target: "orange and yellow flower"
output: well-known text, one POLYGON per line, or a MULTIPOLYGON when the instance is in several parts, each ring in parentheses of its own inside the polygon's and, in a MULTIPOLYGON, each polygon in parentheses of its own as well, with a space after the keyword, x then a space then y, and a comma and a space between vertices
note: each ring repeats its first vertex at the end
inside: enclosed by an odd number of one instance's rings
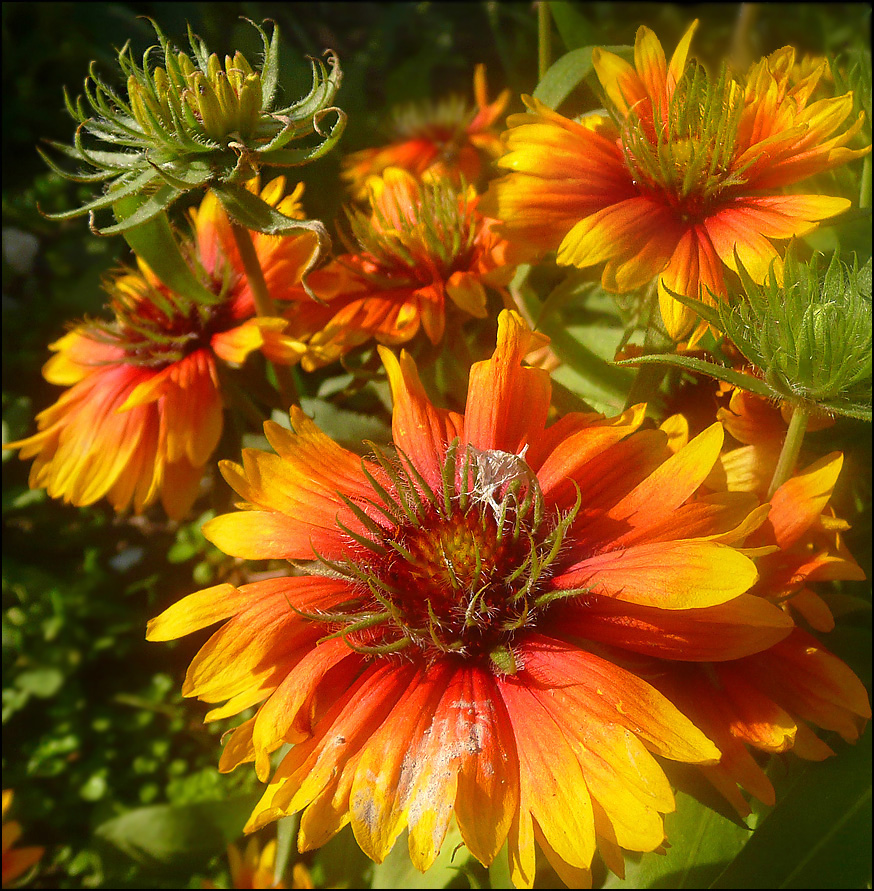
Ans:
POLYGON ((784 188, 870 152, 846 147, 863 125, 862 117, 841 130, 853 107, 853 94, 809 101, 827 66, 823 62, 799 83, 791 82, 795 50, 786 46, 752 66, 743 84, 724 72, 719 78, 708 77, 700 66, 686 61, 696 23, 689 28, 668 63, 655 33, 643 25, 636 34, 633 66, 611 52, 596 48, 592 60, 614 115, 593 114, 576 121, 564 117, 535 99, 523 97, 531 113, 509 117, 505 154, 497 164, 511 172, 492 183, 484 209, 504 222, 500 230, 510 239, 540 252, 557 248, 558 263, 582 268, 603 264, 602 285, 610 292, 630 292, 657 277, 661 314, 669 335, 678 340, 689 332, 697 316, 671 296, 670 291, 707 301, 726 293, 725 268, 737 272, 737 259, 757 282, 763 281, 778 251, 772 242, 804 235, 850 206, 848 199, 816 194, 785 194, 784 188))
MULTIPOLYGON (((56 402, 37 416, 38 433, 3 448, 18 448, 22 459, 34 458, 29 480, 31 488, 46 488, 49 495, 82 507, 105 497, 120 512, 132 507, 137 514, 158 500, 172 519, 184 517, 196 497, 204 466, 217 446, 223 428, 223 401, 219 362, 242 363, 253 350, 261 350, 272 362, 297 362, 307 348, 288 334, 289 323, 281 318, 255 317, 253 298, 224 213, 211 193, 194 213, 195 240, 185 248, 192 254, 193 268, 204 270, 207 288, 215 294, 215 302, 205 303, 171 292, 142 261, 137 269, 115 275, 107 284, 114 321, 107 323, 85 321, 50 346, 55 353, 42 370, 47 381, 68 388, 56 402)), ((288 298, 317 249, 317 235, 309 232, 286 239, 254 233, 255 248, 274 296, 288 298)), ((293 216, 299 191, 283 199, 285 183, 282 176, 266 186, 261 197, 293 216)))
MULTIPOLYGON (((459 319, 487 317, 487 285, 503 293, 515 269, 506 241, 494 233, 494 222, 477 211, 479 198, 471 186, 461 190, 445 181, 421 183, 404 170, 392 168, 369 180, 370 214, 354 211, 348 214, 361 251, 343 255, 309 277, 310 287, 327 303, 332 316, 322 329, 310 337, 301 329, 300 336, 307 341, 308 352, 301 364, 307 370, 333 360, 354 347, 372 339, 388 346, 408 342, 422 329, 432 345, 442 340, 448 313, 455 312, 459 319)), ((302 300, 288 314, 297 333, 301 312, 316 312, 302 300)), ((308 317, 302 328, 311 329, 313 324, 308 317)))
MULTIPOLYGON (((719 764, 699 767, 703 774, 743 817, 751 810, 740 791, 741 787, 769 806, 774 804, 774 787, 748 749, 769 753, 793 752, 806 760, 822 760, 835 752, 812 731, 810 724, 840 733, 846 741, 855 743, 871 713, 866 690, 850 668, 808 633, 796 627, 788 637, 761 652, 730 661, 688 663, 660 660, 637 668, 715 742, 723 754, 719 764)), ((771 496, 767 519, 745 539, 746 552, 757 554, 758 581, 748 591, 786 610, 798 612, 817 631, 831 631, 835 622, 827 604, 809 585, 826 580, 862 580, 866 577, 840 537, 849 525, 835 516, 829 505, 844 459, 840 453, 831 453, 791 477, 771 496)), ((764 501, 787 427, 779 407, 746 391, 733 390, 728 408, 719 408, 717 415, 734 438, 748 445, 724 450, 703 486, 721 492, 749 493, 764 501)), ((671 447, 682 448, 688 440, 688 426, 679 414, 663 425, 672 432, 671 447)))
MULTIPOLYGON (((817 581, 840 580, 863 580, 866 576, 843 542, 843 533, 849 529, 849 524, 837 516, 829 504, 843 464, 843 456, 836 452, 823 457, 796 473, 773 494, 768 521, 751 538, 750 545, 777 549, 761 557, 758 563, 760 580, 754 591, 800 613, 809 624, 818 631, 831 631, 835 620, 824 600, 808 586, 817 581)), ((787 428, 786 409, 746 391, 732 388, 728 405, 717 410, 717 417, 731 436, 742 445, 725 449, 705 484, 718 490, 756 493, 763 501, 775 471, 787 428)), ((824 416, 811 418, 809 429, 816 430, 830 426, 834 420, 824 416)))
POLYGON ((367 181, 371 176, 380 175, 390 167, 402 168, 421 179, 426 173, 429 177, 447 178, 455 184, 477 184, 484 174, 486 162, 498 156, 501 150, 500 136, 492 126, 505 109, 510 97, 510 90, 504 90, 494 102, 488 103, 485 65, 477 65, 474 75, 475 110, 459 97, 449 97, 432 106, 410 105, 399 108, 394 117, 394 137, 388 145, 355 152, 344 160, 342 177, 348 181, 355 198, 361 200, 367 197, 367 181))
POLYGON ((13 847, 21 836, 22 832, 20 824, 15 821, 7 821, 7 814, 11 806, 14 792, 10 789, 2 791, 2 887, 7 888, 41 859, 45 851, 44 847, 29 847, 17 848, 13 847))
POLYGON ((513 311, 503 311, 494 356, 472 366, 465 414, 439 409, 428 400, 411 356, 380 349, 394 397, 393 446, 363 459, 337 445, 297 408, 291 411, 292 431, 268 421, 264 430, 276 454, 244 449, 242 465, 222 462, 223 475, 241 497, 243 510, 217 517, 203 526, 206 537, 233 557, 290 560, 297 571, 237 588, 225 583, 190 595, 149 623, 149 640, 169 640, 223 621, 190 665, 183 693, 220 704, 207 715, 210 721, 259 707, 229 738, 219 765, 223 771, 251 761, 262 781, 271 777, 271 753, 292 742, 246 828, 250 832, 284 815, 301 811, 300 850, 321 846, 348 823, 367 856, 382 861, 406 827, 411 860, 422 871, 434 863, 453 815, 472 855, 487 865, 507 842, 513 882, 522 888, 533 885, 536 843, 566 883, 586 887, 596 845, 612 869, 623 871, 622 849, 652 852, 664 843, 663 815, 675 807, 671 790, 653 754, 693 764, 716 764, 720 753, 713 743, 632 667, 642 656, 688 663, 738 660, 769 649, 790 635, 793 620, 765 599, 748 593, 758 578, 754 562, 738 549, 768 513, 749 493, 698 493, 720 453, 723 431, 717 423, 674 452, 662 430, 641 430, 643 405, 612 418, 574 412, 547 427, 551 390, 548 374, 521 361, 545 342, 513 311))
MULTIPOLYGON (((284 881, 276 879, 275 873, 276 863, 277 843, 276 839, 269 840, 262 849, 258 840, 252 837, 242 853, 236 845, 230 844, 227 849, 232 885, 236 889, 284 889, 288 888, 284 881)), ((293 868, 292 889, 312 889, 314 885, 307 869, 302 863, 296 863, 293 868)), ((206 880, 201 883, 204 888, 213 889, 217 887, 213 881, 206 880)))

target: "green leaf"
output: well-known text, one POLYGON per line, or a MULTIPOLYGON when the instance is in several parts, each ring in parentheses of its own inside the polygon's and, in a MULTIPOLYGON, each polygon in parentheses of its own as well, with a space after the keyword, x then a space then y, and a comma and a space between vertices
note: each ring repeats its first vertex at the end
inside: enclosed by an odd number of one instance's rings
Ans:
POLYGON ((15 686, 27 693, 42 698, 49 698, 55 695, 64 683, 64 675, 57 667, 45 666, 21 672, 15 679, 15 686))
POLYGON ((407 832, 401 835, 384 861, 374 868, 372 887, 386 889, 427 889, 444 888, 457 877, 459 869, 472 855, 462 845, 461 835, 454 820, 450 825, 445 837, 441 850, 431 868, 425 873, 419 872, 412 864, 408 851, 407 832))
POLYGON ((250 796, 222 801, 214 801, 182 806, 163 805, 136 809, 103 823, 95 830, 96 835, 124 853, 141 865, 152 866, 189 862, 222 852, 227 844, 239 837, 254 803, 250 796))
POLYGON ((375 865, 361 850, 354 837, 351 827, 349 824, 315 853, 312 869, 312 877, 317 888, 361 888, 378 887, 369 880, 375 865))
POLYGON ((616 366, 641 365, 669 365, 697 373, 702 373, 723 381, 767 399, 780 398, 766 383, 749 375, 743 374, 732 369, 692 357, 669 354, 652 354, 615 362, 616 366))
POLYGON ((676 792, 677 809, 665 817, 665 831, 670 846, 664 855, 655 853, 626 857, 626 878, 621 880, 611 874, 602 887, 609 889, 630 888, 703 888, 729 864, 750 837, 750 830, 707 806, 684 792, 676 792))
MULTIPOLYGON (((362 442, 366 440, 377 442, 388 442, 391 438, 391 430, 385 422, 376 416, 341 408, 324 399, 302 397, 301 405, 305 412, 311 416, 320 429, 342 445, 360 449, 362 442)), ((288 414, 277 412, 273 419, 288 426, 288 414)))
POLYGON ((710 887, 715 888, 870 888, 872 870, 871 851, 871 789, 872 785, 871 724, 856 746, 839 745, 837 756, 825 762, 810 764, 798 777, 776 807, 763 821, 746 846, 710 887))
MULTIPOLYGON (((533 96, 551 108, 557 109, 572 92, 588 77, 593 73, 592 52, 595 46, 585 46, 568 52, 555 61, 547 71, 534 90, 533 96)), ((623 46, 611 46, 602 48, 620 55, 626 55, 631 52, 631 48, 623 46)))
POLYGON ((533 96, 551 108, 557 109, 567 97, 592 71, 592 46, 586 46, 566 53, 554 62, 546 72, 534 91, 533 96))
MULTIPOLYGON (((170 227, 166 213, 160 212, 148 221, 122 230, 125 239, 136 255, 147 263, 160 280, 172 291, 199 303, 212 304, 219 302, 219 297, 201 283, 183 257, 170 227)), ((140 194, 117 201, 113 206, 116 217, 122 223, 128 222, 136 217, 141 207, 147 203, 140 194)))
POLYGON ((548 4, 552 16, 560 35, 568 50, 592 44, 596 41, 597 35, 591 24, 581 12, 582 4, 569 2, 565 0, 551 0, 548 4))
POLYGON ((297 220, 286 216, 244 187, 229 183, 222 183, 211 186, 213 190, 219 198, 225 210, 234 221, 248 229, 271 235, 285 235, 298 234, 302 230, 315 232, 319 239, 320 248, 330 250, 331 241, 323 224, 317 220, 297 220))

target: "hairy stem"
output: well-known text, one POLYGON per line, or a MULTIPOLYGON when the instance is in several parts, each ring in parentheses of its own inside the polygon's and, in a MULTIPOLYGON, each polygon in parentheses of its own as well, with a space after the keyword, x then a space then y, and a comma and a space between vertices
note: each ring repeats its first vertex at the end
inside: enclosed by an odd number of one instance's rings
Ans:
POLYGON ((799 404, 793 407, 793 412, 775 471, 768 490, 767 498, 770 500, 783 483, 787 481, 791 475, 797 461, 810 415, 809 409, 799 404))
POLYGON ((542 0, 537 4, 538 14, 538 63, 539 79, 543 78, 551 63, 551 15, 548 2, 542 0))
MULTIPOLYGON (((244 227, 232 221, 231 226, 232 233, 241 258, 252 293, 257 315, 261 317, 274 317, 278 315, 272 298, 267 287, 262 268, 253 244, 250 232, 244 227)), ((296 389, 289 367, 272 362, 284 410, 299 402, 296 389)))

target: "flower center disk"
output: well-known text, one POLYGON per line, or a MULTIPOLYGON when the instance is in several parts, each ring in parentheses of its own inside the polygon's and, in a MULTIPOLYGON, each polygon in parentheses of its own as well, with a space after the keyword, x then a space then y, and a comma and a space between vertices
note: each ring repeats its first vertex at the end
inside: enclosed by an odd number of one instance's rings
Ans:
POLYGON ((534 624, 549 602, 578 592, 550 592, 544 583, 552 575, 564 538, 579 508, 579 501, 569 513, 547 513, 537 479, 521 456, 497 450, 458 449, 455 442, 449 449, 442 473, 443 490, 436 494, 406 459, 391 461, 378 451, 377 458, 390 485, 384 485, 368 472, 376 497, 365 504, 346 503, 369 530, 369 536, 349 531, 358 542, 354 557, 340 564, 320 559, 328 571, 348 579, 356 595, 336 612, 309 616, 333 626, 329 637, 342 636, 353 649, 376 657, 406 650, 411 657, 416 650, 428 661, 453 654, 466 659, 487 661, 501 673, 514 673, 513 640, 520 628, 534 624), (375 508, 391 526, 374 521, 375 508))

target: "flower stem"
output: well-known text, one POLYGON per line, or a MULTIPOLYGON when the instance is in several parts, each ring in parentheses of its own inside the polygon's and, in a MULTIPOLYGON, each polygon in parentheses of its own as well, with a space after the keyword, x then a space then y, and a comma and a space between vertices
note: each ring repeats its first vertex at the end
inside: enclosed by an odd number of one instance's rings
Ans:
MULTIPOLYGON (((257 316, 262 317, 274 317, 278 315, 274 302, 268 290, 261 266, 249 230, 231 220, 231 230, 243 264, 252 293, 257 316)), ((284 409, 298 403, 297 391, 289 368, 272 362, 281 399, 284 409)))
POLYGON ((872 159, 869 153, 864 159, 863 164, 860 184, 859 209, 869 208, 871 205, 872 179, 872 159))
POLYGON ((768 501, 772 498, 775 493, 790 477, 797 461, 810 415, 809 409, 800 405, 795 405, 775 471, 768 490, 768 501))
POLYGON ((538 63, 539 79, 543 78, 551 63, 551 16, 548 2, 542 0, 537 4, 538 12, 538 63))
POLYGON ((730 55, 732 64, 737 72, 745 72, 751 65, 754 59, 752 43, 752 32, 755 21, 758 15, 757 4, 746 2, 741 3, 732 40, 730 55))

